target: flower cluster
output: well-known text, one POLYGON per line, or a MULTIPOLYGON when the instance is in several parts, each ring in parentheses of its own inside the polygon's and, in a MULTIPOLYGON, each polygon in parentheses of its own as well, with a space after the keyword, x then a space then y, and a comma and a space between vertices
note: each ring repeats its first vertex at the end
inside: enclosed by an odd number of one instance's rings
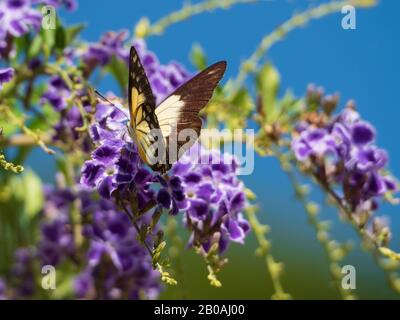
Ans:
POLYGON ((73 230, 71 230, 71 220, 69 212, 71 205, 76 198, 73 192, 67 189, 55 189, 51 187, 45 187, 45 194, 46 200, 43 212, 43 218, 41 224, 41 239, 38 245, 38 256, 42 264, 56 266, 63 262, 67 257, 72 258, 75 253, 75 245, 73 237, 73 230))
POLYGON ((74 288, 77 297, 82 298, 113 299, 135 299, 144 298, 153 299, 158 296, 160 289, 159 273, 152 268, 152 260, 145 248, 137 239, 138 235, 136 231, 125 214, 117 210, 115 205, 105 199, 95 203, 86 203, 85 206, 92 206, 84 210, 84 219, 91 222, 84 225, 84 236, 90 240, 90 245, 87 255, 87 265, 81 274, 75 279, 74 288), (91 216, 88 216, 87 210, 91 211, 91 216))
POLYGON ((227 154, 222 154, 216 150, 208 151, 199 144, 195 144, 180 160, 172 169, 172 174, 179 178, 185 195, 184 220, 186 227, 192 231, 190 245, 201 245, 206 252, 217 241, 220 254, 226 250, 230 241, 242 243, 250 229, 249 223, 244 218, 242 213, 246 205, 246 200, 243 183, 237 178, 238 166, 235 158, 227 154))
POLYGON ((92 107, 88 101, 86 93, 82 90, 76 90, 76 99, 79 99, 83 110, 81 111, 73 99, 71 99, 72 94, 65 82, 59 75, 50 77, 47 89, 41 96, 41 103, 42 105, 46 103, 50 104, 60 116, 60 120, 53 127, 54 131, 53 140, 76 146, 78 140, 84 151, 88 151, 90 146, 90 142, 87 135, 83 135, 77 130, 83 126, 84 122, 82 112, 89 113, 91 112, 92 107))
POLYGON ((129 53, 129 49, 125 45, 129 33, 125 30, 117 32, 109 31, 103 35, 98 43, 90 43, 82 52, 78 51, 74 54, 78 57, 81 57, 82 59, 85 70, 85 74, 88 76, 98 66, 104 66, 108 64, 114 56, 124 61, 128 62, 129 53))
POLYGON ((18 38, 26 34, 32 29, 38 31, 41 25, 42 18, 43 18, 42 14, 38 9, 37 5, 51 5, 55 7, 59 7, 64 6, 66 9, 71 11, 76 9, 77 5, 76 1, 72 0, 4 0, 0 2, 0 54, 3 56, 8 56, 12 49, 13 38, 18 38))
POLYGON ((35 290, 35 286, 34 267, 33 267, 35 255, 34 250, 27 248, 20 248, 15 252, 15 256, 14 263, 12 270, 12 277, 14 281, 13 286, 14 290, 15 290, 14 294, 18 297, 28 297, 32 295, 35 290))
POLYGON ((35 251, 30 248, 20 248, 15 251, 13 264, 10 272, 8 281, 0 277, 0 300, 14 299, 19 298, 27 298, 32 296, 35 292, 35 276, 34 267, 35 251))
POLYGON ((296 133, 292 141, 292 149, 296 157, 300 161, 313 164, 317 169, 315 175, 323 184, 336 183, 341 185, 343 199, 353 213, 359 210, 375 210, 377 205, 375 200, 389 191, 396 191, 396 185, 394 179, 383 170, 387 164, 388 158, 386 151, 377 147, 375 143, 375 130, 372 125, 362 119, 351 105, 332 120, 326 121, 303 122, 298 125, 296 133))
POLYGON ((70 216, 74 206, 81 216, 82 224, 82 231, 80 235, 85 240, 84 246, 89 248, 86 253, 84 268, 74 281, 74 291, 77 298, 106 299, 121 299, 156 298, 160 290, 158 273, 153 270, 150 255, 137 239, 137 232, 130 222, 125 213, 119 211, 112 202, 104 199, 99 200, 92 194, 82 190, 73 192, 67 188, 56 188, 49 187, 46 191, 46 199, 44 213, 46 218, 41 227, 41 240, 38 247, 38 257, 42 265, 50 264, 56 266, 68 259, 77 263, 84 257, 78 256, 83 252, 78 250, 78 245, 74 239, 74 233, 70 216))
POLYGON ((71 92, 63 79, 59 76, 52 76, 48 81, 47 90, 43 94, 41 98, 41 104, 46 103, 46 102, 50 104, 54 107, 56 111, 60 112, 67 108, 68 104, 68 98, 71 97, 71 92))

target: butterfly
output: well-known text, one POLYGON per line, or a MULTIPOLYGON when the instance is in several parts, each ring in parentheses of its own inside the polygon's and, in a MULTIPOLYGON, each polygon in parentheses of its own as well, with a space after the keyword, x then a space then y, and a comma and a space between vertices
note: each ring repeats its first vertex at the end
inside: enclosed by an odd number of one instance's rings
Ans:
POLYGON ((179 87, 157 106, 150 84, 136 49, 132 46, 130 50, 129 63, 129 75, 128 102, 130 117, 128 129, 133 140, 137 146, 140 157, 150 168, 163 174, 167 172, 171 167, 197 140, 201 132, 202 121, 198 114, 207 104, 211 98, 216 87, 223 76, 226 69, 226 61, 220 61, 210 66, 179 87))

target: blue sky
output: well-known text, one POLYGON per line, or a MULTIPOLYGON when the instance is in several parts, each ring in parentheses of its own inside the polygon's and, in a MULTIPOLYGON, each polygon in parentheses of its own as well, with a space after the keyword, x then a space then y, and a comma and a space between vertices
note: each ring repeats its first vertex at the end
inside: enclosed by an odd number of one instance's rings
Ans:
MULTIPOLYGON (((329 92, 340 92, 343 104, 347 99, 354 99, 362 116, 377 128, 379 145, 387 149, 390 155, 390 169, 400 177, 400 153, 398 141, 400 110, 399 102, 400 48, 398 33, 400 26, 398 15, 400 11, 400 1, 382 0, 377 8, 357 11, 357 27, 354 31, 341 29, 342 14, 336 14, 311 23, 304 28, 296 30, 281 42, 275 45, 264 60, 272 61, 279 70, 282 80, 282 93, 289 88, 297 95, 303 95, 309 82, 321 85, 329 92)), ((149 38, 148 45, 164 63, 176 59, 191 69, 189 53, 193 44, 198 42, 205 49, 210 63, 222 59, 228 60, 227 78, 235 76, 241 62, 252 53, 264 35, 297 12, 322 1, 276 0, 263 1, 253 4, 240 4, 228 10, 220 10, 194 17, 187 21, 173 26, 162 36, 149 38)), ((285 253, 295 250, 307 253, 316 250, 313 232, 308 225, 300 205, 295 202, 289 183, 274 160, 257 158, 255 175, 244 178, 246 182, 257 194, 263 211, 268 212, 268 217, 263 219, 272 225, 273 244, 282 244, 285 249, 278 252, 278 257, 290 262, 291 256, 285 253)), ((86 40, 97 41, 104 31, 125 29, 132 30, 141 16, 148 16, 152 22, 181 6, 181 1, 150 0, 142 1, 115 0, 111 1, 95 1, 81 0, 78 11, 73 13, 62 13, 63 20, 69 23, 87 22, 87 28, 81 36, 86 40)), ((355 238, 350 227, 341 225, 333 210, 325 209, 322 216, 334 221, 334 235, 340 239, 355 238)), ((374 268, 370 258, 355 252, 350 258, 353 264, 367 265, 362 277, 369 279, 371 271, 380 282, 382 277, 374 268)), ((381 212, 390 216, 395 234, 400 232, 399 209, 385 206, 381 212)), ((104 91, 115 88, 111 83, 104 83, 100 89, 104 91)), ((400 237, 394 237, 394 245, 399 247, 400 237)), ((373 280, 369 280, 368 289, 375 288, 373 280)), ((291 261, 295 264, 299 265, 299 261, 291 261)))

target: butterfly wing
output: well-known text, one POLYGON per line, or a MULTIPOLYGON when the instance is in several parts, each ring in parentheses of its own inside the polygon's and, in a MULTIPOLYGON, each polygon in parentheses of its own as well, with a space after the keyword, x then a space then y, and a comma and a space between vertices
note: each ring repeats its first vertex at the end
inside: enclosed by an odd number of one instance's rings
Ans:
POLYGON ((202 123, 198 113, 204 108, 211 98, 215 89, 222 77, 226 69, 226 61, 220 61, 210 66, 201 72, 177 89, 162 102, 159 105, 155 110, 159 125, 167 147, 167 163, 171 164, 177 161, 183 153, 191 147, 200 135, 202 123), (184 139, 187 133, 193 133, 188 141, 184 139))
POLYGON ((142 64, 136 50, 132 45, 130 52, 129 71, 129 92, 128 97, 130 117, 130 126, 133 138, 137 146, 140 155, 143 161, 149 165, 152 169, 158 171, 162 170, 162 161, 156 160, 160 152, 165 153, 165 147, 163 139, 160 139, 160 143, 156 145, 157 138, 152 134, 153 130, 159 129, 159 125, 157 117, 155 114, 155 98, 152 92, 151 87, 142 64))

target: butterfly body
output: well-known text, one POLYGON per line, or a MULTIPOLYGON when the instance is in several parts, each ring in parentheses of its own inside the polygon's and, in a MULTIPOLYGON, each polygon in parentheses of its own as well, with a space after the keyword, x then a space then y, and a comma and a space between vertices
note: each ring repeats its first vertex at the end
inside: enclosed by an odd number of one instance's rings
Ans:
POLYGON ((176 90, 157 106, 150 85, 139 57, 133 46, 130 52, 129 75, 129 90, 128 97, 130 117, 129 130, 131 136, 138 148, 139 154, 143 161, 151 167, 154 171, 167 172, 183 153, 190 148, 200 135, 202 124, 199 114, 200 110, 206 106, 225 71, 226 67, 226 61, 218 62, 204 70, 176 90))

